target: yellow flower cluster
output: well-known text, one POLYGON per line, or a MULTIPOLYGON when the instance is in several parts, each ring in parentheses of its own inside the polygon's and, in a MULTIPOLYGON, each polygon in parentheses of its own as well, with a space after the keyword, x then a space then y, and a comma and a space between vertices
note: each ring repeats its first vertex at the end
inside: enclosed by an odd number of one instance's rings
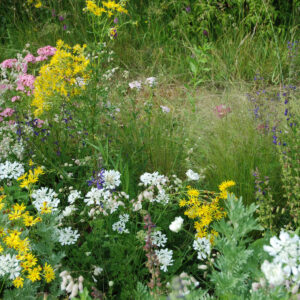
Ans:
POLYGON ((56 104, 53 101, 56 95, 63 96, 67 101, 72 96, 80 94, 85 88, 86 83, 89 78, 89 73, 86 68, 89 64, 89 60, 84 55, 85 44, 81 47, 78 43, 73 48, 66 44, 61 40, 59 40, 56 45, 57 50, 49 63, 41 67, 39 75, 35 80, 34 98, 31 105, 35 107, 34 115, 37 116, 41 115, 46 110, 48 110, 56 104))
POLYGON ((44 174, 44 172, 41 166, 34 167, 34 163, 30 159, 29 166, 30 166, 34 169, 32 170, 30 170, 18 178, 17 181, 21 181, 20 186, 22 188, 24 188, 29 189, 31 185, 37 182, 40 175, 44 174))
POLYGON ((42 5, 42 4, 41 0, 35 0, 37 1, 31 0, 27 0, 27 3, 30 5, 34 3, 34 5, 36 8, 40 8, 42 5))
POLYGON ((211 243, 213 243, 214 239, 218 234, 215 230, 210 229, 210 225, 213 221, 221 219, 226 216, 226 213, 221 206, 220 208, 219 201, 221 199, 227 199, 227 189, 236 184, 232 181, 224 181, 219 187, 220 193, 216 193, 207 191, 202 191, 188 187, 187 193, 188 199, 184 199, 180 200, 179 205, 181 207, 187 207, 187 210, 183 213, 192 219, 196 219, 194 223, 195 228, 197 233, 197 237, 201 238, 209 236, 211 243), (207 200, 212 199, 209 201, 207 200))
POLYGON ((38 215, 37 217, 31 216, 28 211, 27 212, 24 203, 19 204, 17 203, 10 207, 8 203, 2 203, 6 196, 2 187, 0 190, 0 201, 2 205, 1 209, 5 206, 6 210, 2 212, 3 215, 8 214, 8 218, 10 222, 8 228, 0 227, 0 254, 4 251, 4 247, 16 251, 16 258, 20 261, 20 265, 22 269, 21 274, 23 275, 13 279, 13 285, 17 288, 22 288, 26 277, 32 282, 39 280, 41 280, 43 276, 48 284, 50 282, 56 277, 53 268, 49 264, 45 263, 44 267, 38 265, 38 259, 30 250, 30 243, 28 237, 22 238, 22 235, 24 231, 23 225, 30 227, 43 220, 38 215), (15 221, 19 219, 24 221, 23 222, 15 221))
POLYGON ((103 7, 98 7, 94 0, 86 0, 86 6, 85 10, 89 11, 95 15, 97 16, 101 16, 104 12, 105 13, 110 17, 113 16, 116 12, 128 14, 128 10, 125 9, 125 7, 126 1, 122 1, 121 3, 117 3, 114 1, 103 1, 102 3, 103 7))

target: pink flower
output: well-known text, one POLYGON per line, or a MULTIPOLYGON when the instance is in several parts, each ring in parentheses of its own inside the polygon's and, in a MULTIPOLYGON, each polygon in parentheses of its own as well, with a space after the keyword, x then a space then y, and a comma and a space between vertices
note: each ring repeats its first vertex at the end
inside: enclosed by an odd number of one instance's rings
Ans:
POLYGON ((3 117, 0 116, 0 122, 2 122, 4 120, 3 117))
POLYGON ((35 77, 32 75, 27 74, 23 74, 18 77, 17 86, 16 90, 18 90, 22 91, 27 92, 27 95, 30 95, 34 88, 34 87, 33 83, 34 85, 35 77), (26 87, 30 89, 29 90, 27 89, 26 88, 26 87))
POLYGON ((0 116, 4 117, 8 117, 12 116, 12 115, 15 111, 15 110, 11 108, 8 108, 4 109, 0 114, 0 116))
POLYGON ((20 96, 15 96, 11 98, 11 101, 14 102, 20 99, 20 96))
POLYGON ((46 56, 42 56, 44 55, 36 57, 36 61, 43 61, 48 59, 48 57, 46 56))
POLYGON ((35 63, 36 61, 36 57, 30 53, 29 53, 25 56, 24 61, 28 63, 29 62, 35 63))
POLYGON ((14 125, 15 124, 15 120, 9 120, 9 125, 14 125))
POLYGON ((45 121, 39 119, 35 119, 33 123, 35 123, 33 124, 39 128, 41 128, 43 124, 45 121))
POLYGON ((50 56, 54 55, 57 49, 54 47, 48 45, 48 46, 43 47, 38 49, 37 52, 39 56, 50 56))
POLYGON ((215 112, 219 118, 222 118, 225 117, 229 112, 230 114, 231 110, 228 106, 228 109, 225 105, 221 104, 222 105, 217 105, 215 108, 215 112))
POLYGON ((17 61, 17 59, 6 59, 8 60, 4 60, 1 64, 2 67, 5 68, 12 68, 14 66, 17 61))

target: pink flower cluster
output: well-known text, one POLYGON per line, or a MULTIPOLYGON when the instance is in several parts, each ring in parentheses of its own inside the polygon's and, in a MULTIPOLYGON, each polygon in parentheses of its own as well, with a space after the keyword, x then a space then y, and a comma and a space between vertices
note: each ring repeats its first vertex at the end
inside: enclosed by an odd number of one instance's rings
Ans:
POLYGON ((6 108, 1 112, 0 113, 0 122, 2 122, 4 117, 8 117, 12 116, 15 111, 14 109, 10 108, 6 108))
POLYGON ((6 59, 8 60, 4 60, 1 64, 2 67, 5 68, 10 68, 14 67, 17 62, 17 59, 6 59))
POLYGON ((18 91, 22 91, 27 93, 27 95, 29 95, 33 94, 34 86, 35 77, 32 75, 27 74, 23 74, 19 76, 17 82, 17 86, 16 90, 18 91), (30 89, 26 89, 26 87, 28 88, 30 89))
POLYGON ((231 112, 231 111, 230 107, 226 107, 225 105, 221 104, 222 105, 218 105, 214 108, 216 109, 214 110, 218 117, 221 118, 225 117, 227 114, 231 112))
POLYGON ((57 49, 54 47, 48 45, 48 46, 43 47, 38 49, 37 52, 39 56, 37 58, 36 56, 36 61, 42 61, 48 59, 49 56, 53 56, 55 53, 57 49))

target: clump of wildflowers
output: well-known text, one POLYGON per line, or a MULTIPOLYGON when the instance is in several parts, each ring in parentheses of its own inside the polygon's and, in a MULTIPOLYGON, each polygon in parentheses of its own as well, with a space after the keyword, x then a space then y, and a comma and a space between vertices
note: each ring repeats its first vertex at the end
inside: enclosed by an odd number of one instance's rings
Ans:
POLYGON ((96 4, 94 0, 86 0, 86 6, 85 10, 90 12, 96 16, 101 16, 102 14, 106 14, 110 17, 117 13, 117 12, 122 13, 128 14, 128 11, 125 9, 126 1, 122 1, 119 3, 114 2, 116 1, 102 1, 102 7, 100 7, 96 4))
POLYGON ((220 199, 227 199, 227 189, 236 184, 232 181, 224 181, 219 187, 220 193, 210 201, 205 200, 214 195, 214 193, 207 191, 201 191, 194 189, 189 186, 187 192, 188 200, 184 199, 180 200, 179 205, 181 207, 187 207, 187 210, 183 213, 192 219, 196 219, 194 226, 197 232, 197 238, 203 238, 209 236, 212 243, 215 237, 219 234, 215 231, 210 229, 210 224, 215 220, 219 220, 226 216, 226 212, 220 207, 219 202, 220 199))
POLYGON ((57 41, 57 50, 51 59, 50 63, 41 67, 39 76, 35 80, 34 98, 31 105, 37 108, 34 113, 36 117, 40 115, 45 111, 50 110, 55 104, 53 100, 56 95, 62 96, 65 100, 69 100, 71 96, 80 94, 85 88, 85 85, 89 77, 89 74, 86 67, 89 65, 89 60, 84 55, 84 51, 86 45, 81 46, 77 44, 72 48, 61 40, 57 41), (79 76, 84 84, 78 84, 77 79, 79 76))

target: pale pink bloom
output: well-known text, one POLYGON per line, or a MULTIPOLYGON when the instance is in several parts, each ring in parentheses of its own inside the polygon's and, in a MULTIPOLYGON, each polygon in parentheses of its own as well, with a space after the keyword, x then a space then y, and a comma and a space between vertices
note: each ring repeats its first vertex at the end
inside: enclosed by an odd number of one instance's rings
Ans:
POLYGON ((231 110, 230 108, 225 106, 226 105, 220 104, 222 105, 217 105, 215 108, 215 112, 219 118, 223 118, 225 116, 232 111, 231 110))
POLYGON ((30 53, 29 53, 25 56, 24 61, 28 63, 29 62, 35 63, 36 61, 36 57, 30 53))
POLYGON ((12 116, 12 115, 15 111, 15 110, 11 108, 8 108, 4 109, 0 114, 0 116, 4 117, 8 117, 12 116))
POLYGON ((139 81, 132 81, 134 82, 130 82, 129 85, 130 89, 135 89, 140 90, 142 86, 141 87, 141 82, 139 81))
POLYGON ((14 102, 20 99, 20 96, 15 96, 11 98, 11 101, 14 102))
POLYGON ((43 61, 48 59, 48 57, 46 56, 42 56, 44 55, 36 57, 36 61, 43 61))
POLYGON ((20 75, 17 82, 17 86, 16 90, 18 90, 22 91, 27 92, 27 95, 30 95, 34 88, 34 84, 35 78, 33 75, 25 74, 21 74, 23 75, 20 75), (28 91, 26 88, 26 87, 30 89, 28 91))
POLYGON ((39 128, 41 128, 43 124, 45 121, 39 119, 35 119, 34 121, 34 125, 38 127, 39 128))
POLYGON ((4 92, 7 90, 12 90, 13 88, 14 87, 10 84, 0 84, 0 90, 4 90, 4 92))
POLYGON ((2 122, 4 120, 3 117, 0 116, 0 122, 2 122))
POLYGON ((1 64, 2 67, 5 68, 12 68, 14 66, 17 61, 17 59, 6 59, 8 60, 4 60, 1 64))
POLYGON ((167 113, 171 112, 170 111, 170 108, 166 106, 162 106, 161 104, 160 108, 162 109, 162 112, 167 113))
POLYGON ((15 124, 15 120, 9 120, 9 125, 14 125, 15 124))
POLYGON ((48 45, 48 46, 43 47, 38 49, 37 52, 39 56, 50 56, 54 55, 57 49, 54 47, 48 45))

